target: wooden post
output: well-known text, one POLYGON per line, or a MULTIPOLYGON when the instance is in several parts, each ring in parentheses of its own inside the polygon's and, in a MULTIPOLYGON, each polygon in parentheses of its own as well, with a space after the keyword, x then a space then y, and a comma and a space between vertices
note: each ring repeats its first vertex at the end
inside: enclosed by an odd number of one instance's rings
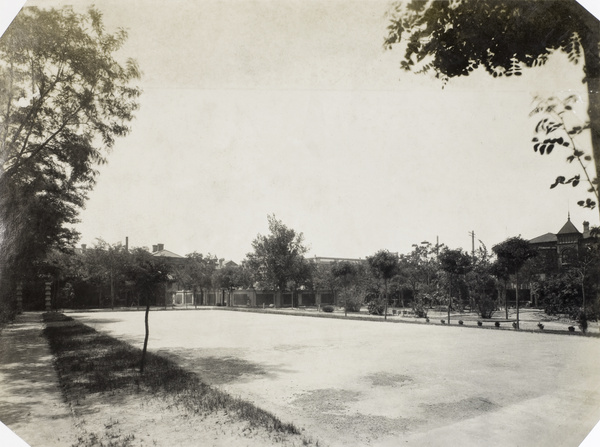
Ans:
POLYGON ((45 305, 46 311, 50 311, 51 309, 51 282, 45 282, 45 305))

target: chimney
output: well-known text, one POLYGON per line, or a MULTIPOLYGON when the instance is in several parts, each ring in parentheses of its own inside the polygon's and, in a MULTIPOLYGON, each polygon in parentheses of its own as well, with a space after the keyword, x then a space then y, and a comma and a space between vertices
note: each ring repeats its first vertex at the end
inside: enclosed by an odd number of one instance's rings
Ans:
POLYGON ((160 251, 164 250, 164 244, 158 244, 157 247, 158 247, 158 251, 160 251))
POLYGON ((81 244, 81 246, 82 250, 83 250, 85 251, 87 247, 87 245, 85 244, 81 244))
POLYGON ((158 247, 157 245, 153 245, 152 248, 152 252, 154 253, 158 251, 158 247))
POLYGON ((584 231, 583 230, 584 235, 590 234, 589 233, 590 229, 589 227, 589 223, 588 221, 584 221, 583 223, 583 227, 584 231))
POLYGON ((125 240, 125 251, 128 252, 129 244, 128 237, 126 237, 125 240))

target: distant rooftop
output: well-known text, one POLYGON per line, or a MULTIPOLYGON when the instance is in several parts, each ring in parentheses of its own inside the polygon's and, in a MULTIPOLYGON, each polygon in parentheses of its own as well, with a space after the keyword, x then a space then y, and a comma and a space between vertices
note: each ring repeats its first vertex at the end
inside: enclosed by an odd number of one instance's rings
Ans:
POLYGON ((185 259, 185 257, 164 249, 164 244, 158 244, 152 246, 152 255, 155 256, 170 258, 181 259, 185 259))
POLYGON ((555 234, 551 233, 547 233, 543 235, 542 235, 530 240, 529 242, 533 244, 550 243, 555 243, 557 242, 557 238, 555 234))
POLYGON ((570 217, 561 229, 557 234, 581 234, 573 224, 570 220, 570 217))
POLYGON ((164 257, 181 259, 185 259, 185 257, 172 252, 168 250, 164 250, 157 251, 152 253, 153 256, 157 256, 164 257))
POLYGON ((582 235, 584 240, 592 236, 590 234, 589 222, 583 222, 583 233, 580 232, 571 221, 569 216, 566 223, 562 227, 556 234, 552 233, 547 233, 529 240, 529 242, 533 244, 554 243, 558 242, 558 235, 567 235, 569 234, 582 235))
POLYGON ((366 261, 364 259, 356 258, 349 258, 327 257, 319 257, 315 256, 314 261, 319 264, 330 264, 336 262, 340 262, 344 261, 352 263, 362 263, 366 261))

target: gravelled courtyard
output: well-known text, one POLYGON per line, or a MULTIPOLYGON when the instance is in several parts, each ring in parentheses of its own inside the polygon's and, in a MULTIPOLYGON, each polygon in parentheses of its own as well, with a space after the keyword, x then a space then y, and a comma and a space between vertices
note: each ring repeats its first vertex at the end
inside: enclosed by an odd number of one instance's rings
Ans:
MULTIPOLYGON (((489 330, 476 328, 384 323, 212 310, 156 311, 150 314, 150 350, 171 357, 198 374, 207 382, 256 403, 287 421, 295 423, 329 446, 361 445, 386 446, 408 445, 578 446, 600 418, 600 339, 576 336, 489 330)), ((137 345, 143 342, 143 312, 99 312, 69 314, 86 324, 137 345)))

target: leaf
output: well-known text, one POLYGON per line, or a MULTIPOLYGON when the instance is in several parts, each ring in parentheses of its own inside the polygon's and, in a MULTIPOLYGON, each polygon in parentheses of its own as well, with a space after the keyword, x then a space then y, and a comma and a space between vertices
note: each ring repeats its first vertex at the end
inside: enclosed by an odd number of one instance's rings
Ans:
POLYGON ((579 184, 579 180, 575 180, 572 182, 572 186, 575 187, 579 184))
POLYGON ((550 144, 547 148, 547 154, 550 154, 552 151, 554 147, 554 144, 550 144))
POLYGON ((577 202, 578 205, 583 207, 585 204, 586 203, 582 200, 577 202))
POLYGON ((583 158, 587 161, 591 161, 592 159, 593 158, 589 155, 587 155, 583 158))
POLYGON ((549 119, 545 118, 538 122, 537 126, 536 124, 536 129, 535 131, 536 133, 540 131, 540 130, 545 128, 545 124, 548 120, 549 119))
POLYGON ((558 176, 555 181, 550 187, 551 189, 555 188, 558 184, 564 184, 565 180, 566 180, 564 176, 558 176))

